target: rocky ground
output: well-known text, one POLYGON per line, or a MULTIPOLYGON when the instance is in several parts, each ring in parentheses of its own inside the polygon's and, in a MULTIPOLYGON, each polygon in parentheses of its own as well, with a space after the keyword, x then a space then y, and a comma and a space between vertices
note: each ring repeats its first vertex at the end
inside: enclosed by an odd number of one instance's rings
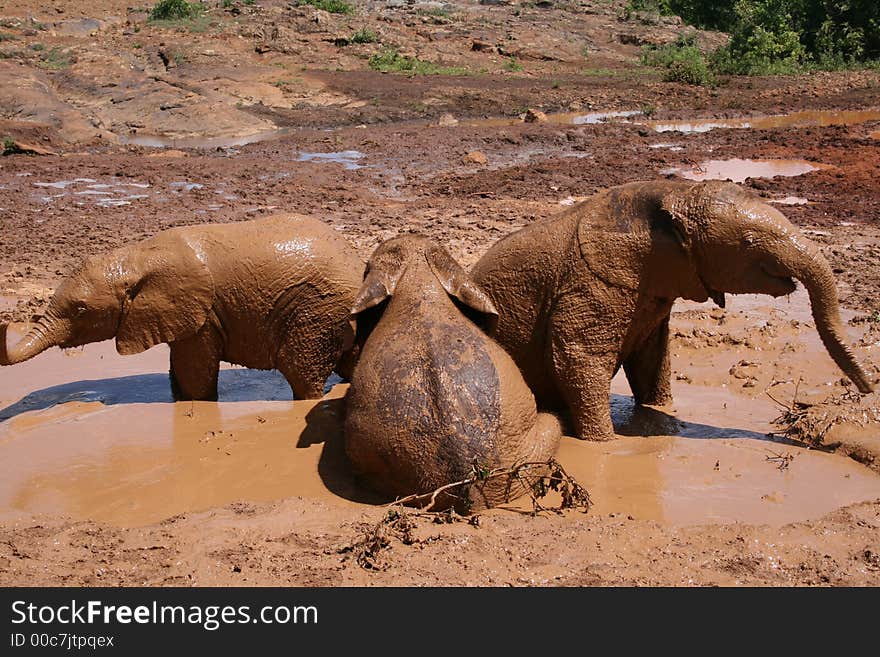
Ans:
MULTIPOLYGON (((0 159, 0 320, 25 320, 42 309, 56 283, 84 257, 180 224, 245 220, 288 208, 317 215, 338 229, 367 257, 378 242, 402 231, 420 231, 441 241, 468 266, 497 238, 607 186, 660 176, 671 166, 699 171, 706 160, 759 159, 808 161, 820 168, 797 177, 746 178, 743 183, 773 201, 795 196, 807 203, 779 206, 822 247, 835 269, 860 354, 876 379, 880 284, 880 72, 858 71, 783 77, 729 79, 713 89, 663 82, 657 72, 639 65, 640 46, 670 41, 686 29, 675 19, 625 15, 623 0, 489 4, 354 0, 355 13, 340 15, 276 0, 216 5, 195 21, 150 22, 148 8, 116 0, 82 3, 9 0, 0 15, 0 136, 9 155, 0 159), (658 122, 765 116, 807 111, 775 127, 719 129, 690 133, 657 131, 658 122), (370 67, 370 58, 393 51, 429 64, 428 74, 383 73, 370 67), (631 112, 602 121, 592 113, 631 112)), ((867 501, 781 528, 744 524, 673 527, 652 520, 574 512, 537 518, 503 511, 483 516, 478 527, 413 516, 411 530, 382 524, 388 543, 368 570, 358 564, 356 544, 365 524, 376 527, 383 509, 333 509, 331 502, 292 498, 274 503, 237 505, 185 514, 148 527, 124 528, 80 519, 36 517, 6 522, 0 529, 0 584, 467 584, 524 585, 657 584, 875 585, 880 583, 880 501, 867 501)), ((875 396, 855 398, 838 379, 809 372, 809 354, 803 352, 804 390, 782 425, 792 439, 839 450, 876 470, 880 457, 875 396)), ((683 385, 699 377, 690 365, 712 349, 725 372, 696 383, 735 385, 745 404, 774 382, 765 333, 736 335, 723 318, 679 315, 677 372, 683 385)), ((705 49, 724 43, 724 34, 697 33, 705 49)), ((793 335, 810 333, 808 316, 793 335)))

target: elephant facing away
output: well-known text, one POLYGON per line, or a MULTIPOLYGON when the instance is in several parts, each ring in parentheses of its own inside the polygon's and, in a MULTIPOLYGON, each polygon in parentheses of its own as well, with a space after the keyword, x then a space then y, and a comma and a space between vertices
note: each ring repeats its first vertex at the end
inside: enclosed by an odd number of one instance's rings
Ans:
POLYGON ((143 241, 91 257, 57 288, 44 314, 15 345, 6 345, 6 325, 0 326, 0 365, 12 365, 33 357, 52 346, 67 348, 115 338, 117 351, 124 355, 139 353, 161 342, 170 344, 170 380, 176 400, 216 400, 220 360, 258 369, 278 369, 286 378, 297 398, 321 398, 324 382, 336 366, 341 375, 349 377, 357 351, 352 349, 348 313, 360 285, 364 265, 352 247, 334 229, 311 217, 287 214, 244 222, 171 228, 143 241))
POLYGON ((738 185, 724 182, 660 181, 631 183, 607 189, 568 210, 521 229, 494 244, 472 269, 473 280, 488 294, 500 312, 496 339, 512 354, 542 407, 567 407, 579 438, 602 440, 614 437, 609 405, 610 380, 622 365, 637 404, 664 404, 670 401, 669 325, 672 304, 678 297, 701 302, 711 298, 723 308, 725 293, 761 293, 780 297, 796 290, 795 278, 803 283, 809 294, 815 325, 830 356, 863 394, 874 386, 851 353, 840 318, 834 276, 824 256, 780 212, 738 185))
MULTIPOLYGON (((473 477, 474 472, 529 462, 545 462, 555 453, 562 431, 556 416, 537 413, 535 401, 511 357, 482 330, 491 330, 497 317, 493 304, 443 248, 420 236, 403 236, 381 243, 368 263, 365 279, 352 309, 361 356, 352 377, 346 403, 345 446, 352 468, 366 484, 385 494, 398 497, 429 492, 447 484, 473 477)), ((488 479, 454 495, 440 495, 434 507, 453 506, 461 512, 497 505, 525 492, 520 485, 488 479)))

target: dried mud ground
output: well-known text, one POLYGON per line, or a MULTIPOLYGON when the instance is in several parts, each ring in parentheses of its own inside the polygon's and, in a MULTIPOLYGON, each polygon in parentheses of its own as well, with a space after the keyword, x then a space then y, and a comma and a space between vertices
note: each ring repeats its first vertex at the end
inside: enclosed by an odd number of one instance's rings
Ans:
MULTIPOLYGON (((853 348, 875 382, 880 374, 880 74, 871 71, 725 80, 716 88, 679 86, 638 65, 639 44, 671 41, 683 27, 673 21, 619 20, 622 2, 523 4, 353 2, 357 13, 346 17, 270 0, 223 10, 213 5, 203 23, 158 25, 124 2, 68 3, 13 0, 0 18, 0 137, 11 154, 0 159, 0 321, 26 321, 44 308, 53 288, 82 258, 184 223, 239 221, 287 210, 315 214, 336 228, 366 257, 382 239, 415 230, 441 241, 466 266, 503 235, 610 185, 662 176, 675 166, 699 175, 708 160, 795 160, 816 166, 800 176, 746 177, 743 183, 770 200, 799 199, 780 208, 822 247, 835 269, 853 348), (371 71, 367 59, 386 47, 457 70, 410 77, 371 71), (659 131, 657 123, 792 114, 787 121, 697 132, 659 131), (376 43, 352 43, 351 35, 362 27, 377 33, 376 43), (545 112, 548 121, 523 122, 528 107, 545 112), (598 122, 595 112, 643 112, 598 122)), ((169 403, 162 348, 124 359, 105 344, 65 353, 54 350, 0 375, 0 585, 869 585, 880 584, 880 417, 876 395, 858 396, 834 368, 816 337, 804 292, 787 299, 736 298, 725 309, 680 303, 673 316, 675 403, 668 408, 633 410, 626 383, 618 377, 612 395, 618 439, 598 446, 565 439, 559 459, 594 497, 591 511, 531 516, 523 504, 482 514, 474 524, 404 512, 406 519, 382 523, 387 510, 352 481, 338 444, 345 386, 337 386, 319 403, 288 400, 276 379, 231 368, 217 405, 169 403)), ((701 45, 717 45, 725 35, 698 33, 701 45)))

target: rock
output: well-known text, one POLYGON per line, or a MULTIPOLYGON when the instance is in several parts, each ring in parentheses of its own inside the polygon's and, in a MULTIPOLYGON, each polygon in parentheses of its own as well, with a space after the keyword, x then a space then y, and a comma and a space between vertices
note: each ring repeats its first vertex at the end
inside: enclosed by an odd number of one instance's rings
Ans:
POLYGON ((548 118, 544 112, 529 107, 524 116, 524 121, 530 123, 536 122, 539 123, 547 122, 548 118))
POLYGON ((495 46, 493 44, 483 40, 479 40, 475 39, 472 43, 471 50, 478 52, 492 52, 495 50, 495 46))
POLYGON ((450 127, 458 125, 459 121, 453 115, 449 113, 444 113, 438 120, 437 125, 441 127, 450 127))
POLYGON ((462 159, 463 163, 468 164, 474 164, 483 166, 488 164, 488 159, 486 155, 480 151, 473 151, 466 154, 462 159))

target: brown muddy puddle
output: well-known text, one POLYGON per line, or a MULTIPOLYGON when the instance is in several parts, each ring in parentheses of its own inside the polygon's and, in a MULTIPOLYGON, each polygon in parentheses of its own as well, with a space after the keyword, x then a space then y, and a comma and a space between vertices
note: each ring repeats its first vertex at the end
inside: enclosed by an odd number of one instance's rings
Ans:
POLYGON ((860 110, 812 110, 793 112, 788 114, 728 119, 703 119, 672 121, 650 121, 645 124, 659 132, 701 133, 716 129, 771 129, 819 126, 831 126, 854 125, 880 119, 880 109, 875 108, 860 110))
MULTIPOLYGON (((786 160, 782 159, 766 160, 744 159, 733 158, 726 160, 708 160, 695 165, 665 168, 659 172, 663 175, 673 175, 695 181, 716 180, 728 180, 738 183, 744 182, 748 178, 772 178, 776 176, 792 177, 831 167, 827 165, 801 160, 786 160)), ((785 203, 789 199, 785 199, 779 202, 785 203)), ((790 201, 797 204, 798 199, 790 201)))
MULTIPOLYGON (((285 380, 276 373, 230 368, 221 371, 220 402, 171 403, 167 375, 167 348, 162 345, 137 356, 120 357, 109 342, 65 352, 55 349, 18 366, 0 369, 0 518, 10 519, 37 514, 60 515, 126 526, 150 524, 173 515, 243 501, 259 502, 299 496, 348 507, 382 502, 355 485, 344 457, 341 436, 345 385, 337 385, 320 401, 292 401, 285 380)), ((739 522, 776 525, 818 517, 843 505, 880 497, 880 476, 849 459, 767 440, 779 408, 758 390, 751 397, 722 385, 703 385, 674 381, 675 404, 664 408, 635 408, 624 377, 618 374, 612 388, 612 407, 618 440, 596 444, 565 437, 558 456, 564 467, 591 491, 597 514, 618 513, 674 525, 739 522), (772 457, 794 454, 785 470, 772 457)), ((804 334, 805 349, 791 356, 805 369, 816 361, 833 369, 816 336, 804 334)), ((754 312, 766 317, 767 299, 733 296, 727 309, 745 308, 739 323, 755 323, 754 312)), ((775 319, 808 319, 805 292, 786 305, 777 305, 775 319)), ((720 348, 712 348, 717 361, 725 361, 720 348)), ((716 369, 718 364, 706 361, 704 371, 716 369)), ((686 303, 684 309, 703 308, 686 303)))

